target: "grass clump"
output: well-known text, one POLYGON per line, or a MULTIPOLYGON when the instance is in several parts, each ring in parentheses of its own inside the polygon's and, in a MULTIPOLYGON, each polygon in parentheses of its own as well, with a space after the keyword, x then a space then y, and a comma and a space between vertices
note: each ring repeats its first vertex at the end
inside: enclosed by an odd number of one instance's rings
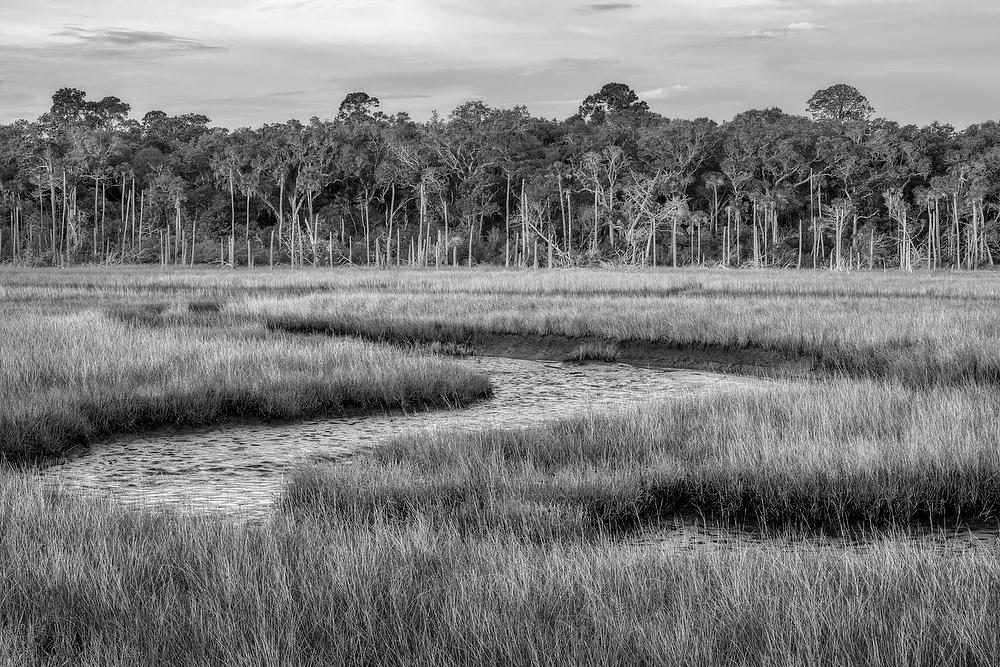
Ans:
POLYGON ((618 361, 621 356, 621 352, 617 344, 613 341, 598 341, 596 342, 588 341, 581 344, 569 354, 568 361, 584 364, 588 362, 613 362, 618 361))

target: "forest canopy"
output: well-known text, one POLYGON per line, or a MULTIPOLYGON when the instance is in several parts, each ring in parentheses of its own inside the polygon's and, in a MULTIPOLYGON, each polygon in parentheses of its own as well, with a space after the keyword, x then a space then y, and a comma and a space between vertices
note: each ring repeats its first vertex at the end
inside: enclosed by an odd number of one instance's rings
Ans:
POLYGON ((878 117, 864 94, 844 83, 817 91, 804 105, 809 117, 774 108, 749 110, 722 124, 706 118, 674 119, 655 113, 627 84, 610 83, 582 101, 578 113, 562 121, 533 117, 525 107, 496 108, 475 100, 421 123, 404 113, 384 114, 377 98, 361 91, 347 94, 334 116, 229 130, 212 126, 209 118, 196 112, 173 116, 155 109, 134 120, 130 105, 115 96, 92 101, 84 91, 66 87, 53 94, 51 109, 36 120, 0 125, 0 260, 32 264, 100 263, 358 265, 498 264, 511 266, 660 265, 785 266, 847 268, 978 267, 993 263, 1000 247, 1000 126, 992 120, 960 130, 940 122, 919 128, 878 117))

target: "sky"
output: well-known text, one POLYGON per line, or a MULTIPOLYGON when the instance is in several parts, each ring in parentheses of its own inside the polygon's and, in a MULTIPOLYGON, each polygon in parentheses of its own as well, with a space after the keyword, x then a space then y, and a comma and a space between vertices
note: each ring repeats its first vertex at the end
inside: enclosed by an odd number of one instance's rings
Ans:
POLYGON ((406 111, 421 120, 474 98, 502 107, 524 104, 534 115, 562 119, 574 114, 582 99, 610 81, 631 85, 653 110, 670 117, 728 119, 745 109, 778 106, 790 113, 805 113, 806 100, 817 90, 842 81, 855 86, 871 100, 878 115, 908 123, 949 122, 959 127, 1000 116, 1000 81, 993 70, 1000 61, 1000 4, 993 0, 639 0, 603 2, 572 0, 49 0, 0 0, 0 122, 36 117, 49 108, 51 94, 60 87, 80 88, 92 99, 114 94, 131 104, 135 118, 154 108, 172 114, 205 113, 218 125, 233 127, 334 115, 345 94, 362 90, 381 99, 384 112, 406 111))

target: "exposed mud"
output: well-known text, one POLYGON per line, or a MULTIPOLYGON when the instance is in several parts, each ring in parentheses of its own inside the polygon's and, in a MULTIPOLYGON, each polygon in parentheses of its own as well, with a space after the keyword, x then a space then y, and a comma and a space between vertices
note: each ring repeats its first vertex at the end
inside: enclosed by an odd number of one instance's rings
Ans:
POLYGON ((808 378, 817 370, 811 361, 777 351, 755 347, 735 348, 718 345, 681 345, 645 340, 615 340, 597 337, 569 337, 553 335, 526 335, 482 333, 475 335, 464 344, 470 352, 484 356, 539 360, 577 361, 582 356, 584 361, 601 361, 623 363, 645 368, 694 370, 707 372, 759 376, 779 376, 789 378, 808 378))

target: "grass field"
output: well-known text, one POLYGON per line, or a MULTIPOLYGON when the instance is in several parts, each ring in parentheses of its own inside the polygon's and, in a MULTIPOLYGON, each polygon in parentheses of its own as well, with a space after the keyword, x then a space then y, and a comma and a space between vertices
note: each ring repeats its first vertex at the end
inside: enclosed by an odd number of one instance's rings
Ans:
POLYGON ((0 268, 0 300, 29 307, 76 309, 82 304, 98 308, 150 308, 177 324, 176 302, 187 300, 211 306, 198 315, 215 323, 224 318, 262 324, 275 331, 345 335, 398 344, 434 342, 494 354, 531 354, 532 345, 545 347, 551 356, 579 356, 581 346, 622 361, 797 376, 814 373, 893 378, 909 384, 961 384, 969 381, 1000 384, 1000 277, 986 273, 916 275, 806 272, 689 270, 624 273, 579 270, 508 273, 500 271, 387 271, 221 272, 206 270, 155 271, 138 267, 113 271, 87 268, 56 272, 26 272, 0 268), (512 337, 546 337, 515 349, 512 337))
POLYGON ((520 431, 438 432, 396 438, 348 465, 309 465, 294 472, 273 517, 258 523, 207 515, 129 510, 106 500, 47 490, 29 475, 12 470, 0 482, 0 652, 10 664, 510 664, 991 664, 1000 661, 1000 563, 995 546, 944 549, 908 537, 913 528, 996 527, 1000 521, 1000 400, 997 396, 1000 278, 991 274, 912 275, 683 271, 637 272, 362 271, 240 272, 75 269, 37 272, 0 268, 0 298, 11 315, 1 323, 0 430, 7 450, 57 451, 71 443, 161 424, 191 425, 247 416, 260 419, 475 400, 489 392, 488 382, 449 360, 408 348, 411 343, 465 346, 493 353, 584 349, 636 363, 707 365, 715 357, 783 379, 723 394, 658 403, 644 400, 617 414, 579 416, 520 431), (733 542, 687 549, 648 537, 675 520, 717 523, 730 530, 733 542), (863 532, 870 540, 861 548, 739 540, 746 528, 788 536, 863 532))

